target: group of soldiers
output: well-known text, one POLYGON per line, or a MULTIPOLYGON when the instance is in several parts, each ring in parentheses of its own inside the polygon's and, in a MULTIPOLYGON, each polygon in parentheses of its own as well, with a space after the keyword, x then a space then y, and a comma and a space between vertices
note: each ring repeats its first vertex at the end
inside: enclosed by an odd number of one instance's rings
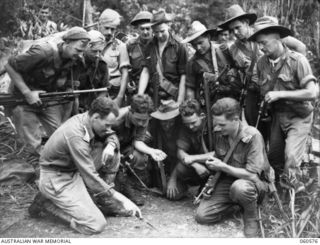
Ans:
POLYGON ((277 19, 270 16, 257 17, 255 13, 247 13, 238 5, 232 5, 226 11, 226 20, 215 29, 208 29, 198 21, 193 22, 184 40, 177 39, 170 33, 170 22, 175 21, 164 10, 153 13, 145 11, 138 13, 130 23, 137 28, 139 36, 124 43, 115 36, 122 17, 115 11, 109 8, 102 12, 96 30, 87 31, 80 27, 74 27, 63 33, 60 42, 48 41, 34 45, 24 53, 11 57, 5 67, 14 85, 13 95, 26 99, 26 104, 16 106, 12 113, 12 118, 20 136, 40 158, 39 192, 29 210, 31 217, 42 217, 48 214, 55 215, 83 234, 101 233, 107 224, 104 215, 130 215, 143 218, 138 205, 144 205, 140 182, 149 188, 161 184, 166 197, 171 200, 179 200, 187 195, 188 185, 199 186, 200 196, 195 218, 200 224, 214 224, 241 208, 243 215, 245 237, 258 237, 258 207, 267 192, 275 170, 276 182, 284 176, 292 182, 295 189, 303 184, 299 181, 300 167, 313 117, 312 101, 316 98, 316 79, 305 56, 305 45, 293 37, 289 29, 278 24, 277 19), (108 88, 104 92, 82 95, 70 103, 42 102, 41 93, 69 91, 99 88, 108 88), (46 143, 42 144, 42 126, 49 138, 46 143), (188 58, 189 49, 193 50, 193 56, 188 58))

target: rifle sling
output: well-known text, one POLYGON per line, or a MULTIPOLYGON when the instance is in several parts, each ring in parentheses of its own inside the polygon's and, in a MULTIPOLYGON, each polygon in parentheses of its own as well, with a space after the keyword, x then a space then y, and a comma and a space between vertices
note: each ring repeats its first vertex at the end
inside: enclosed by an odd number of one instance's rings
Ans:
MULTIPOLYGON (((228 151, 223 160, 223 162, 227 164, 230 158, 236 147, 241 140, 241 139, 240 128, 236 138, 230 147, 228 151)), ((210 193, 212 193, 213 192, 218 181, 222 173, 223 172, 220 171, 216 172, 210 182, 211 182, 210 187, 211 185, 210 193)))
POLYGON ((159 84, 162 89, 169 94, 175 99, 177 98, 178 94, 178 88, 172 83, 165 78, 164 74, 163 70, 164 72, 162 61, 159 53, 157 48, 155 48, 156 52, 157 59, 157 63, 156 68, 159 75, 159 84))

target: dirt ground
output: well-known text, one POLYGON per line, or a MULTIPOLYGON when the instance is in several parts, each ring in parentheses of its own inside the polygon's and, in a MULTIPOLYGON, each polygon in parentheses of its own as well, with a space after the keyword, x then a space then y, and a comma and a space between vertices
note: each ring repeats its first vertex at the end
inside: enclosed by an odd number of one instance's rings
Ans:
MULTIPOLYGON (((102 233, 90 237, 99 238, 117 238, 146 237, 165 237, 191 238, 196 237, 200 238, 207 237, 212 237, 217 238, 224 237, 228 238, 243 237, 241 217, 240 215, 227 219, 218 225, 206 226, 197 224, 194 219, 194 215, 195 207, 192 203, 192 192, 190 195, 182 201, 174 202, 169 201, 161 197, 157 197, 153 195, 146 195, 146 204, 141 208, 144 218, 148 221, 157 229, 155 230, 145 223, 133 217, 107 217, 108 226, 102 233)), ((24 237, 28 238, 33 237, 81 238, 86 236, 75 232, 70 228, 52 219, 30 219, 27 209, 33 199, 36 192, 34 186, 29 185, 25 185, 6 187, 0 187, 0 237, 5 237, 9 238, 18 237, 24 237)))

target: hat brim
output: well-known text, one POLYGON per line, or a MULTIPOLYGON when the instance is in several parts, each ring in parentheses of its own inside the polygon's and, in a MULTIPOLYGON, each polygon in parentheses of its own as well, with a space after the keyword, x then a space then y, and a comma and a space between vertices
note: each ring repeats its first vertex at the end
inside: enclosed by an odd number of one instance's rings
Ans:
POLYGON ((163 113, 159 111, 158 110, 150 114, 151 116, 152 117, 159 120, 168 120, 172 119, 176 117, 180 114, 179 112, 179 108, 176 109, 172 111, 163 113))
POLYGON ((216 35, 217 33, 216 29, 207 29, 209 30, 204 30, 200 32, 198 32, 188 37, 181 41, 181 43, 189 43, 201 36, 205 34, 210 34, 212 36, 216 35))
POLYGON ((132 22, 130 24, 133 26, 137 26, 141 24, 150 24, 151 27, 150 19, 149 19, 145 18, 147 19, 142 19, 130 21, 132 22))
POLYGON ((248 41, 256 41, 256 39, 258 35, 263 33, 267 31, 273 31, 280 34, 280 38, 283 38, 292 35, 292 34, 291 30, 283 26, 275 25, 277 26, 269 26, 261 29, 257 31, 248 38, 248 41))
POLYGON ((223 23, 218 26, 219 27, 223 29, 227 29, 228 30, 229 28, 229 24, 234 21, 240 19, 248 19, 249 21, 249 25, 252 25, 257 19, 257 15, 253 13, 246 13, 241 15, 228 19, 229 20, 227 20, 223 23))
POLYGON ((157 21, 152 22, 154 21, 149 22, 151 23, 151 26, 154 26, 159 25, 164 23, 168 23, 173 21, 173 17, 170 17, 166 16, 165 18, 157 21))

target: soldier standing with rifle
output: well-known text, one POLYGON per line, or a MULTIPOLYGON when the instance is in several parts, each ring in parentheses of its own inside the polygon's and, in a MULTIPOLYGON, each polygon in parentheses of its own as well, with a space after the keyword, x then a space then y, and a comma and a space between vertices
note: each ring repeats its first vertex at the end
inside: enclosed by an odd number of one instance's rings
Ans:
MULTIPOLYGON (((256 87, 257 78, 254 72, 257 61, 263 54, 256 43, 247 39, 252 35, 253 31, 251 26, 257 19, 257 15, 253 13, 246 13, 239 5, 235 4, 226 9, 226 21, 219 25, 220 28, 229 30, 236 37, 236 41, 230 46, 230 53, 239 71, 243 81, 240 99, 240 104, 243 113, 248 124, 254 126, 256 122, 258 114, 259 90, 257 86, 256 87)), ((291 37, 284 40, 283 41, 291 48, 305 53, 305 45, 293 37, 291 37)))
POLYGON ((192 58, 188 61, 187 68, 188 66, 187 72, 186 93, 188 98, 195 98, 200 101, 202 107, 205 107, 205 93, 209 93, 210 99, 209 109, 217 99, 224 97, 230 97, 239 98, 241 87, 242 87, 240 79, 237 76, 237 70, 233 67, 233 62, 226 45, 218 45, 210 41, 211 39, 210 35, 216 35, 216 29, 209 30, 198 21, 194 21, 191 26, 187 38, 182 41, 184 43, 191 43, 196 52, 192 58), (210 89, 207 92, 204 88, 205 79, 210 81, 208 85, 210 89))
POLYGON ((6 67, 6 69, 14 85, 14 93, 18 96, 23 96, 29 105, 21 105, 14 108, 13 113, 13 117, 19 136, 31 147, 33 152, 40 154, 41 150, 41 139, 40 121, 49 137, 60 125, 62 118, 61 106, 56 102, 52 102, 54 105, 50 106, 50 102, 43 104, 38 94, 45 92, 68 91, 73 90, 74 62, 82 58, 83 53, 86 48, 90 38, 87 32, 83 29, 79 27, 73 27, 62 36, 63 42, 57 44, 49 41, 32 46, 27 52, 10 58, 6 67))
POLYGON ((152 40, 153 36, 151 25, 151 21, 152 15, 149 11, 141 11, 135 16, 131 22, 131 25, 137 28, 139 33, 139 37, 128 40, 127 44, 127 48, 130 60, 131 68, 129 75, 128 92, 131 91, 130 93, 133 94, 138 92, 138 87, 140 79, 141 74, 146 65, 145 62, 145 57, 146 49, 149 44, 152 40))
POLYGON ((284 170, 285 178, 296 190, 304 184, 298 179, 301 173, 300 166, 304 152, 305 153, 308 136, 310 132, 313 116, 313 107, 310 102, 316 98, 316 79, 313 75, 310 65, 306 57, 299 53, 291 50, 282 42, 282 38, 291 35, 291 31, 285 27, 276 24, 271 20, 263 19, 256 22, 253 35, 248 39, 258 43, 262 48, 264 55, 258 61, 257 65, 258 83, 261 94, 264 98, 265 102, 270 105, 272 120, 270 142, 269 158, 271 165, 275 168, 277 177, 284 170))
POLYGON ((252 75, 257 60, 262 54, 256 43, 248 41, 247 38, 252 34, 252 30, 251 26, 257 18, 256 14, 252 13, 246 13, 239 5, 235 4, 226 9, 226 21, 218 26, 224 29, 229 29, 230 32, 234 34, 237 39, 230 47, 230 53, 239 71, 243 81, 241 95, 239 99, 241 108, 246 120, 249 125, 253 126, 255 125, 258 111, 258 106, 257 106, 259 99, 258 89, 252 81, 255 79, 252 75))
POLYGON ((213 141, 215 156, 211 156, 206 162, 206 167, 212 171, 221 172, 220 176, 213 185, 210 195, 202 199, 196 213, 196 221, 202 224, 212 224, 218 222, 233 211, 235 205, 240 205, 244 211, 244 233, 246 237, 257 237, 258 233, 258 226, 257 203, 262 201, 264 194, 268 189, 267 183, 270 169, 262 137, 258 130, 241 122, 239 118, 240 110, 239 102, 231 98, 222 98, 215 103, 212 108, 213 121, 215 126, 213 134, 213 141))

